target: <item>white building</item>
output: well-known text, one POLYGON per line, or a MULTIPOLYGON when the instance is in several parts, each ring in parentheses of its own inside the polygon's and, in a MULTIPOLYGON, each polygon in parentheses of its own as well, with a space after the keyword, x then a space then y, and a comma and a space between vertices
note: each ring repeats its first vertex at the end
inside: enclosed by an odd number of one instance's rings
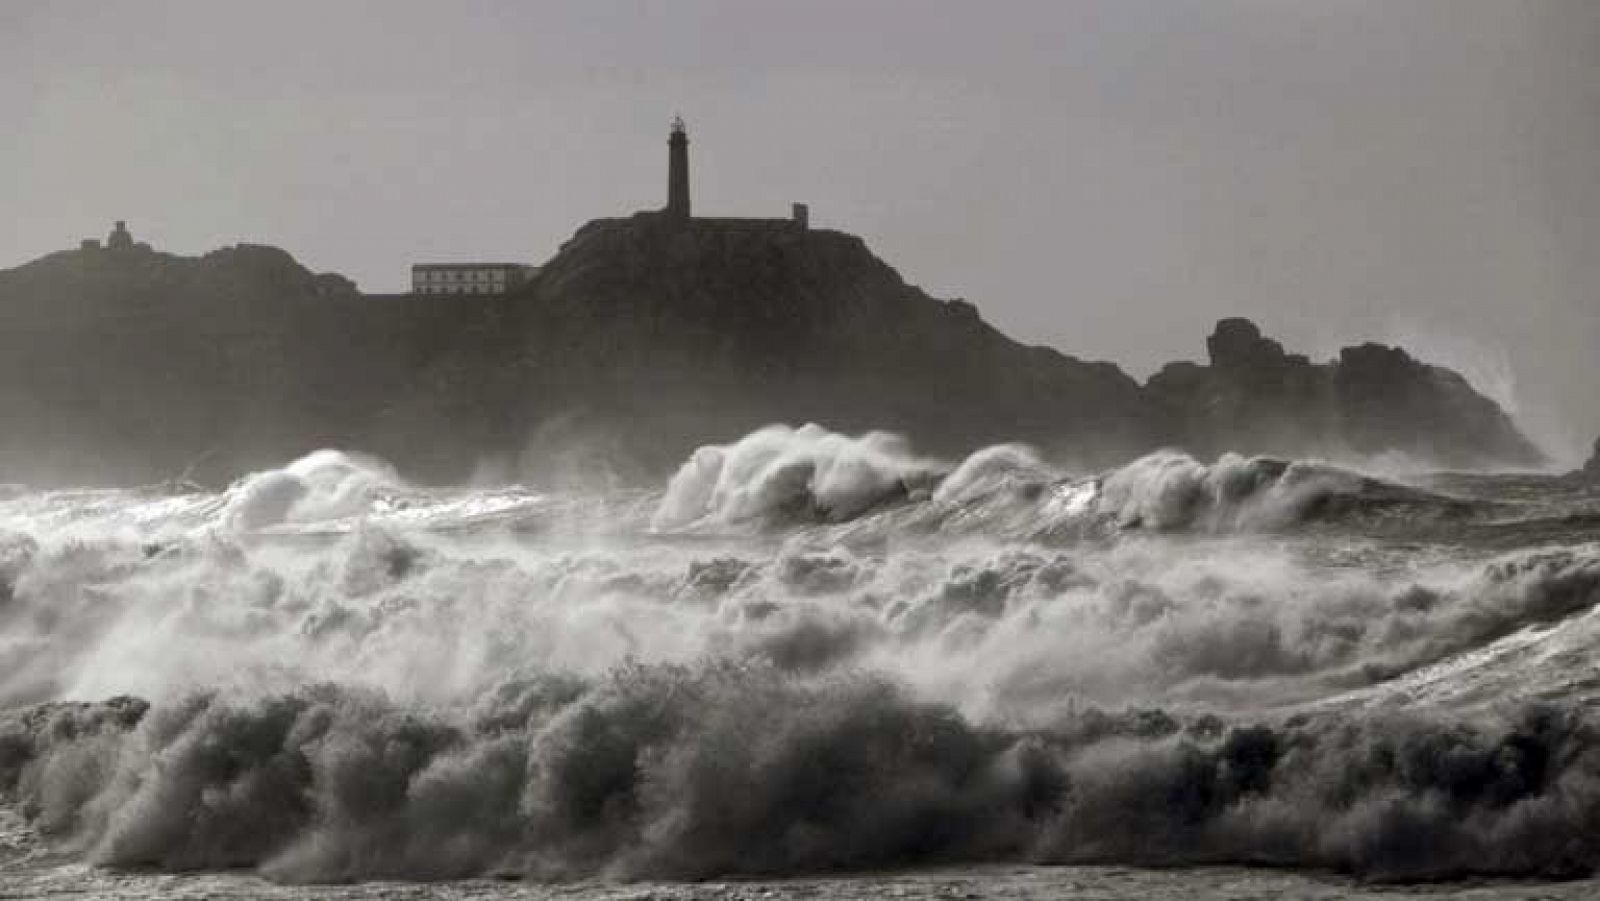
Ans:
POLYGON ((488 295, 505 294, 531 279, 538 271, 537 267, 511 263, 454 263, 450 264, 413 264, 412 269, 412 293, 435 295, 488 295))

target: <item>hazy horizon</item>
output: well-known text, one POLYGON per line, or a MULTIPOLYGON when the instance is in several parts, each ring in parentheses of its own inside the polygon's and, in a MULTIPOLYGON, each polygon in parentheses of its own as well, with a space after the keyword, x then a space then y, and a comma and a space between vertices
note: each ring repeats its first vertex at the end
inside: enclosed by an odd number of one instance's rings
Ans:
POLYGON ((662 205, 667 121, 679 111, 689 122, 697 213, 785 216, 791 201, 809 202, 814 224, 858 233, 907 279, 938 296, 965 296, 1013 338, 1119 364, 1141 378, 1164 360, 1201 357, 1214 319, 1245 314, 1288 345, 1318 357, 1359 340, 1399 341, 1426 359, 1455 366, 1514 410, 1532 434, 1569 462, 1600 430, 1600 399, 1590 372, 1600 337, 1600 178, 1600 7, 1580 2, 1117 2, 1007 5, 830 3, 795 6, 736 2, 430 5, 417 3, 88 5, 21 2, 0 6, 0 100, 20 115, 0 158, 10 175, 0 199, 13 214, 0 235, 0 266, 9 267, 104 233, 115 218, 160 249, 190 254, 245 240, 282 246, 313 269, 344 272, 369 292, 404 291, 411 262, 491 258, 541 262, 583 221, 662 205))

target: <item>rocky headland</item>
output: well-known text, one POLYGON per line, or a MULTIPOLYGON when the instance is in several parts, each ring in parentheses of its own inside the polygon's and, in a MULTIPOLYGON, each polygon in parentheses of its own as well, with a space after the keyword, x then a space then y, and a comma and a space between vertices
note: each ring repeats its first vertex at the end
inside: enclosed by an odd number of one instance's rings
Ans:
POLYGON ((1542 458, 1501 409, 1453 372, 1419 362, 1400 349, 1371 344, 1348 348, 1327 364, 1289 353, 1245 320, 1224 320, 1208 341, 1209 364, 1173 363, 1142 385, 1117 367, 1015 342, 986 323, 969 302, 937 299, 908 284, 856 236, 777 220, 674 220, 645 213, 586 224, 518 292, 502 297, 372 296, 336 275, 311 273, 280 249, 245 244, 190 258, 135 248, 81 247, 0 273, 0 481, 132 483, 181 476, 216 482, 324 445, 371 450, 421 478, 451 482, 487 472, 514 478, 553 464, 654 475, 675 465, 691 448, 776 421, 816 421, 841 430, 887 429, 907 434, 919 448, 950 456, 995 441, 1026 441, 1067 465, 1103 466, 1160 446, 1182 446, 1204 456, 1227 450, 1297 456, 1399 453, 1449 467, 1532 466, 1542 458))

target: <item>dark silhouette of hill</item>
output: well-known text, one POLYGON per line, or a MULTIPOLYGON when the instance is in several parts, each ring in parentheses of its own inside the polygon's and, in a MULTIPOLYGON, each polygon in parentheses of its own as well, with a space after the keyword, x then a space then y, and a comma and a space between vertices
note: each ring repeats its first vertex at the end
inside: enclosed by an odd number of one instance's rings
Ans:
POLYGON ((840 430, 887 429, 906 433, 919 449, 950 455, 996 441, 1027 440, 1063 462, 1103 466, 1162 445, 1279 453, 1400 451, 1451 465, 1524 465, 1539 457, 1501 410, 1456 375, 1376 344, 1347 349, 1336 363, 1318 366, 1281 350, 1243 320, 1224 322, 1210 341, 1212 365, 1173 364, 1143 387, 1116 367, 1014 342, 990 326, 965 301, 935 299, 907 283, 854 236, 775 220, 672 220, 648 213, 584 225, 518 294, 503 297, 367 296, 339 276, 313 274, 277 248, 243 245, 188 259, 136 248, 67 250, 0 275, 0 480, 140 482, 185 474, 215 482, 325 445, 371 450, 418 478, 458 481, 483 468, 509 476, 554 465, 657 475, 702 442, 730 439, 765 423, 816 421, 840 430))
POLYGON ((521 295, 497 309, 491 324, 463 333, 428 371, 423 389, 390 412, 400 421, 386 433, 435 436, 438 459, 455 454, 452 435, 475 434, 474 447, 516 447, 529 440, 528 424, 549 423, 533 444, 611 442, 619 457, 647 470, 672 467, 699 443, 735 437, 771 421, 817 421, 841 430, 887 429, 913 436, 919 448, 950 454, 997 440, 1026 440, 1082 461, 1107 462, 1166 439, 1165 422, 1134 381, 1110 363, 1086 363, 1047 348, 1022 346, 990 327, 967 302, 935 300, 907 283, 854 236, 834 231, 801 230, 782 220, 697 220, 681 225, 652 213, 625 219, 596 221, 579 230, 521 295))
POLYGON ((470 302, 448 309, 410 297, 379 300, 363 296, 338 275, 314 275, 277 248, 243 244, 191 259, 143 250, 85 249, 56 253, 0 275, 0 481, 131 483, 194 474, 217 481, 254 467, 276 465, 310 447, 346 445, 364 438, 363 422, 437 352, 441 335, 472 309, 470 302))

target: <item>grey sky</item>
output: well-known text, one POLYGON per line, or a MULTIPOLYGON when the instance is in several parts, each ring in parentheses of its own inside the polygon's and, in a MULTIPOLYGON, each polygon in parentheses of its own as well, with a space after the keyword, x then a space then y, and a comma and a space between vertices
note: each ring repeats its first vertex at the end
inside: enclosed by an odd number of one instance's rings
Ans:
POLYGON ((245 240, 281 245, 314 268, 344 271, 369 291, 402 290, 410 261, 499 258, 541 261, 582 221, 664 202, 666 122, 679 110, 690 123, 697 212, 783 216, 792 200, 810 201, 815 224, 858 232, 909 280, 940 296, 965 296, 1016 338, 1120 363, 1140 377, 1162 360, 1199 355, 1213 319, 1239 313, 1314 356, 1360 339, 1401 340, 1507 398, 1537 436, 1571 455, 1600 425, 1600 3, 1451 0, 965 3, 929 2, 373 3, 51 3, 11 0, 0 5, 0 106, 12 128, 0 147, 0 267, 17 264, 128 219, 138 237, 183 254, 245 240))

